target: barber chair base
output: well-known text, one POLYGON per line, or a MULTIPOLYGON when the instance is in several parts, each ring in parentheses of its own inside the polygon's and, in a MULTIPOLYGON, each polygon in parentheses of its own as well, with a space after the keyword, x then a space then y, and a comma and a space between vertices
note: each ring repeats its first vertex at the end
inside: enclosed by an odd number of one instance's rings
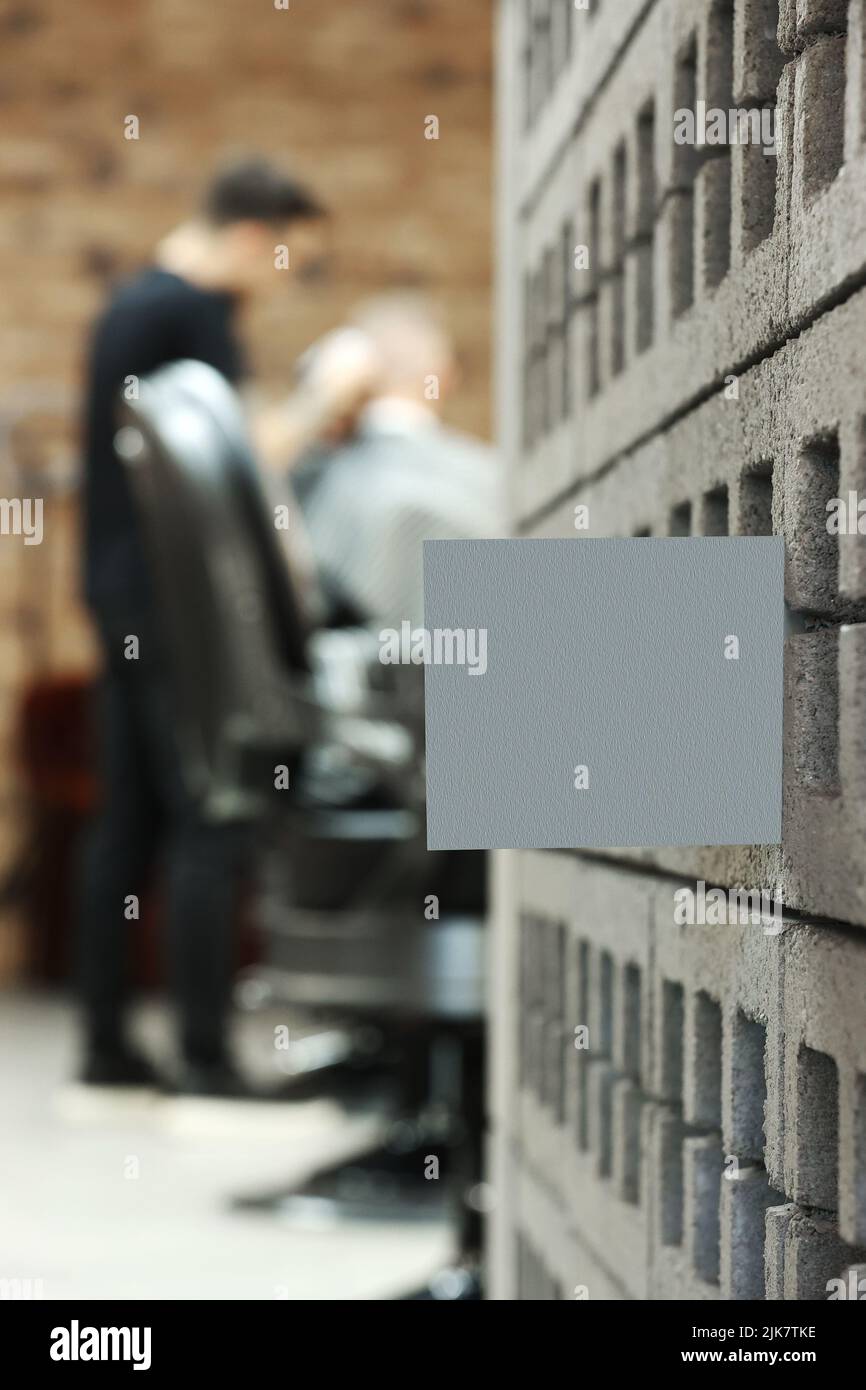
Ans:
POLYGON ((459 1157, 462 1134, 458 1125, 434 1114, 424 1117, 408 1117, 393 1121, 382 1144, 350 1160, 324 1168, 299 1185, 237 1200, 232 1204, 239 1209, 268 1211, 290 1222, 318 1224, 325 1219, 387 1221, 443 1221, 450 1213, 459 1176, 459 1157))
POLYGON ((368 1066, 360 1068, 350 1061, 291 1077, 277 1090, 277 1098, 285 1102, 330 1101, 348 1114, 377 1112, 387 1116, 393 1115, 398 1105, 399 1085, 384 1066, 368 1066))
POLYGON ((274 999, 284 998, 297 1008, 324 1008, 366 1019, 427 1017, 457 1024, 473 1022, 483 1016, 485 983, 485 940, 483 922, 477 917, 450 917, 431 923, 402 912, 316 913, 293 910, 269 918, 269 962, 255 971, 259 987, 274 999))
POLYGON ((264 1198, 233 1203, 237 1209, 265 1211, 277 1217, 281 1223, 304 1229, 348 1222, 401 1223, 442 1223, 448 1217, 448 1203, 444 1196, 434 1192, 425 1198, 419 1195, 416 1186, 391 1175, 363 1173, 363 1178, 351 1165, 347 1165, 333 1194, 317 1192, 318 1179, 314 1178, 303 1188, 264 1198))

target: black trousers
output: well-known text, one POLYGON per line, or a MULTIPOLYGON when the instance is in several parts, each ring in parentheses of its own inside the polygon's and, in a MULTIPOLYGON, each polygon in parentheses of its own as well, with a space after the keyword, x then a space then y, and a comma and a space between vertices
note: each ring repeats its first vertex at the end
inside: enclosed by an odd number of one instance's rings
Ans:
POLYGON ((86 1044, 90 1049, 110 1052, 125 1045, 130 936, 138 927, 132 896, 140 901, 149 876, 161 857, 165 872, 166 932, 170 978, 179 1016, 179 1043, 187 1061, 206 1066, 224 1059, 233 957, 233 921, 239 891, 249 860, 251 833, 248 825, 207 823, 191 798, 182 778, 169 682, 155 645, 139 621, 103 624, 106 670, 101 693, 99 728, 102 747, 103 803, 86 841, 82 869, 79 933, 79 976, 86 1044), (126 636, 140 636, 139 659, 125 659, 126 636))

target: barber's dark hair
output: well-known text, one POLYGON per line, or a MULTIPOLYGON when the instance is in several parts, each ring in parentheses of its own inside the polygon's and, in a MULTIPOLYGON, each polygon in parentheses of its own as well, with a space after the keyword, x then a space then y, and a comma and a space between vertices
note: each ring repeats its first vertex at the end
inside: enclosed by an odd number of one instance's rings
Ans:
POLYGON ((251 158, 236 161, 222 168, 211 181, 205 193, 204 211, 207 218, 213 225, 222 226, 241 221, 259 221, 271 224, 284 224, 297 220, 309 220, 325 216, 325 209, 300 183, 262 158, 251 158))

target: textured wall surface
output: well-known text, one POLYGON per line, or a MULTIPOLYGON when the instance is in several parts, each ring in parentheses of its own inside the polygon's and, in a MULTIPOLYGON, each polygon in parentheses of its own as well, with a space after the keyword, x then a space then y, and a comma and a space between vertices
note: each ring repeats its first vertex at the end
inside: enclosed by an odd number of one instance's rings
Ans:
POLYGON ((866 8, 859 0, 597 0, 584 12, 565 0, 500 0, 501 217, 499 398, 517 534, 580 539, 574 508, 588 506, 590 536, 783 535, 786 545, 786 597, 797 618, 785 649, 784 821, 782 846, 498 855, 495 871, 497 925, 492 976, 491 1163, 496 1202, 490 1233, 494 1298, 827 1299, 827 1283, 866 1257, 866 536, 828 533, 827 501, 866 493, 866 8), (673 113, 705 100, 709 107, 774 109, 776 157, 754 144, 676 145, 673 113), (677 925, 674 893, 697 884, 770 890, 784 907, 776 924, 677 925))
POLYGON ((110 0, 0 0, 0 185, 6 210, 0 240, 4 312, 0 335, 0 380, 4 386, 26 380, 78 381, 82 340, 109 279, 149 257, 154 242, 185 215, 214 162, 227 151, 252 149, 288 162, 318 190, 335 214, 331 271, 301 292, 276 296, 249 326, 255 368, 267 380, 280 386, 297 352, 336 321, 357 298, 394 284, 412 283, 442 294, 467 364, 465 390, 454 406, 465 428, 488 430, 487 373, 489 325, 491 0, 364 0, 293 0, 282 10, 271 0, 142 0, 126 6, 110 0), (424 139, 425 117, 439 117, 440 140, 424 139), (139 140, 124 139, 124 118, 139 117, 139 140))

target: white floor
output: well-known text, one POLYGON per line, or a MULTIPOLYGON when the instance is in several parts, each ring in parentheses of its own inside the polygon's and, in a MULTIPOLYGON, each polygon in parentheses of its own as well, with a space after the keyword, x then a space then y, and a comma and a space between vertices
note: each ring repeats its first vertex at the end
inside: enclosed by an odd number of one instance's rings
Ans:
MULTIPOLYGON (((45 1299, 252 1299, 367 1300, 393 1297, 418 1283, 449 1256, 451 1240, 444 1224, 324 1223, 300 1230, 270 1215, 231 1211, 227 1197, 282 1184, 364 1146, 377 1122, 354 1118, 325 1102, 272 1106, 170 1100, 124 1107, 83 1100, 68 1083, 76 1060, 74 1020, 66 1004, 30 996, 0 994, 0 1279, 39 1280, 45 1299)), ((241 1040, 249 1056, 267 1046, 273 1026, 255 1016, 241 1022, 241 1040)), ((165 1034, 164 1020, 151 1012, 144 1025, 157 1039, 165 1034)))

